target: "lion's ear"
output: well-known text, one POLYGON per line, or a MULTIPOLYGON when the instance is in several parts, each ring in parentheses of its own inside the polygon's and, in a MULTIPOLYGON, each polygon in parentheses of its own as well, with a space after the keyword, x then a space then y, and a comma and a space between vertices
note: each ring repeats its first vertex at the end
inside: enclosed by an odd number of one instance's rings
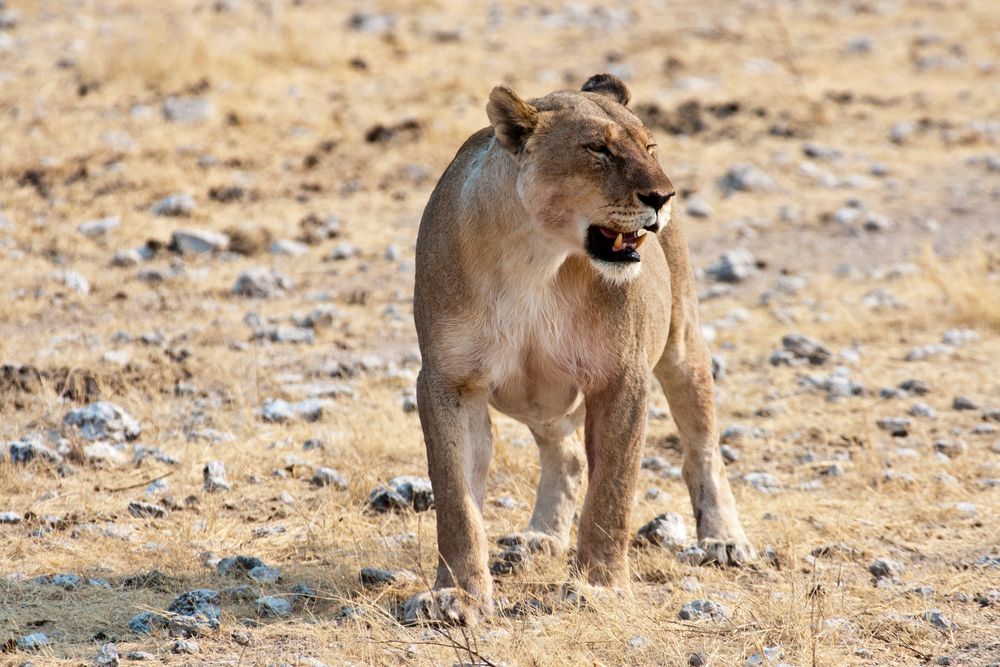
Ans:
POLYGON ((512 154, 517 154, 521 152, 528 138, 537 125, 538 112, 536 108, 522 99, 507 86, 503 85, 496 87, 491 91, 486 109, 491 124, 494 130, 496 138, 503 147, 512 154))
POLYGON ((581 90, 585 92, 591 92, 601 94, 611 98, 623 105, 627 105, 630 99, 630 92, 624 82, 616 76, 609 74, 604 73, 594 75, 583 84, 581 90))

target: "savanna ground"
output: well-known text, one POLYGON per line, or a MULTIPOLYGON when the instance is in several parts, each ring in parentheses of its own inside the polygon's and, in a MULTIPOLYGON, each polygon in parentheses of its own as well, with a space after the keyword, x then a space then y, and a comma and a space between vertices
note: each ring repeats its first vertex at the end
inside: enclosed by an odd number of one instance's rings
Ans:
MULTIPOLYGON (((740 665, 768 646, 795 665, 1000 664, 1000 569, 986 567, 1000 551, 1000 439, 990 416, 1000 405, 1000 171, 1000 7, 992 0, 738 2, 520 3, 122 0, 58 2, 8 0, 0 26, 0 361, 8 365, 0 391, 0 442, 59 430, 65 412, 99 396, 119 404, 143 424, 137 444, 160 448, 179 462, 116 465, 88 459, 78 435, 65 432, 70 475, 42 462, 0 465, 0 509, 24 517, 0 528, 0 643, 42 631, 51 643, 33 653, 5 644, 0 664, 89 664, 102 642, 149 653, 156 664, 359 664, 684 665, 695 652, 709 665, 740 665), (635 108, 654 124, 662 161, 680 193, 674 220, 688 229, 713 348, 727 363, 718 387, 721 426, 745 425, 728 467, 747 534, 765 557, 741 571, 690 566, 669 549, 633 548, 634 595, 575 608, 560 597, 568 561, 539 556, 525 572, 496 580, 499 610, 534 599, 534 612, 496 616, 467 632, 400 626, 394 614, 422 582, 363 590, 358 573, 365 566, 408 569, 430 579, 434 560, 434 513, 375 514, 365 509, 369 490, 399 474, 426 475, 418 416, 405 410, 419 365, 411 316, 413 249, 419 215, 436 179, 466 136, 486 123, 484 105, 491 86, 505 81, 526 97, 575 86, 602 70, 627 79, 635 108), (162 610, 182 591, 245 584, 215 574, 215 558, 238 554, 256 555, 283 573, 246 600, 223 598, 221 628, 197 636, 200 654, 175 654, 167 630, 135 635, 125 625, 140 610, 162 610), (349 385, 316 422, 266 423, 256 414, 267 397, 298 399, 317 381, 349 385), (112 266, 116 251, 168 242, 176 229, 229 230, 231 251, 184 257, 160 246, 137 266, 112 266), (338 312, 307 344, 255 342, 249 312, 280 325, 325 303, 338 312), (768 358, 793 331, 821 340, 834 355, 821 366, 773 366, 768 358), (236 276, 252 266, 272 266, 294 282, 283 294, 260 300, 231 294, 236 276), (705 270, 724 250, 750 248, 761 266, 754 276, 721 291, 705 270), (257 618, 252 601, 258 592, 285 596, 301 581, 319 592, 283 619, 257 618), (271 254, 270 239, 297 239, 309 218, 339 218, 339 237, 311 240, 299 256, 271 254), (725 195, 716 182, 736 163, 755 164, 775 183, 725 195), (681 621, 678 608, 697 597, 718 601, 731 609, 729 620, 681 621), (832 401, 802 377, 844 373, 864 391, 832 401), (57 572, 104 578, 111 586, 65 589, 30 581, 57 572), (955 329, 972 330, 971 340, 910 362, 907 354, 955 329), (154 216, 150 207, 171 193, 189 193, 197 206, 184 217, 154 216), (209 459, 224 462, 232 489, 221 494, 203 491, 202 468, 209 459), (880 418, 906 416, 915 402, 927 403, 936 416, 911 416, 905 437, 877 427, 880 418), (926 396, 882 398, 880 390, 912 378, 928 384, 926 396), (310 484, 316 466, 334 467, 350 479, 346 489, 310 484), (903 565, 899 579, 876 582, 867 567, 880 556, 903 565), (78 233, 81 222, 117 215, 121 224, 101 236, 78 233), (165 119, 166 98, 194 99, 192 118, 165 119), (167 508, 163 518, 135 518, 126 509, 136 499, 167 508), (778 485, 766 493, 741 480, 754 471, 770 473, 778 485), (939 629, 922 616, 935 608, 954 625, 939 629), (215 442, 197 436, 209 427, 234 438, 215 442), (684 214, 698 201, 711 209, 707 218, 684 214), (956 395, 969 397, 977 409, 953 410, 956 395), (15 368, 42 382, 19 382, 15 368)), ((498 415, 486 519, 491 537, 515 531, 527 522, 539 465, 526 429, 498 415)), ((666 402, 656 394, 645 453, 666 460, 666 470, 643 469, 634 525, 671 510, 693 524, 666 402)))

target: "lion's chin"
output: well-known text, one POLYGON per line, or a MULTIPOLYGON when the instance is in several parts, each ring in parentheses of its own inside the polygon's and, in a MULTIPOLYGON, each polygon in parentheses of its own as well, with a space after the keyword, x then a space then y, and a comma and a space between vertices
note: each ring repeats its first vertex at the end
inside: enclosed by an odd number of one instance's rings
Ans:
POLYGON ((630 262, 608 262, 597 259, 592 259, 592 263, 598 272, 602 279, 615 286, 621 286, 633 280, 639 276, 642 270, 642 264, 640 261, 630 262))

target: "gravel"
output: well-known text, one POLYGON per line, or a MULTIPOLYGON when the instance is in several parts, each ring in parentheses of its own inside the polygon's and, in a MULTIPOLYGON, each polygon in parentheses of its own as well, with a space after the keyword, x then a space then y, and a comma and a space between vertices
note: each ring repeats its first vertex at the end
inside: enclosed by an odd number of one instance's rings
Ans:
POLYGON ((294 286, 292 280, 285 275, 268 267, 254 267, 243 272, 237 277, 232 290, 234 295, 252 298, 268 298, 281 295, 294 286))
POLYGON ((877 579, 894 579, 900 576, 904 569, 900 562, 884 557, 876 558, 868 567, 868 571, 877 579))
POLYGON ((187 255, 222 252, 229 248, 230 237, 226 234, 200 229, 189 229, 187 230, 175 230, 172 235, 169 247, 172 251, 187 255))
POLYGON ((724 620, 730 618, 731 614, 730 610, 723 605, 706 599, 697 599, 684 604, 679 611, 679 618, 683 620, 689 620, 693 621, 704 620, 724 620))
POLYGON ((291 402, 280 399, 270 399, 266 400, 260 412, 261 419, 268 422, 281 423, 295 421, 315 422, 321 418, 325 410, 333 406, 333 401, 329 399, 318 399, 314 398, 295 402, 291 402))
POLYGON ((113 216, 86 221, 78 224, 77 231, 85 236, 92 238, 99 238, 104 236, 109 232, 119 227, 121 223, 119 216, 113 216))
POLYGON ((716 281, 736 283, 745 281, 757 272, 756 259, 750 251, 744 248, 740 248, 726 252, 720 256, 718 260, 707 268, 705 272, 713 276, 716 281))
POLYGON ((218 492, 231 490, 228 482, 224 465, 221 461, 215 460, 207 462, 203 469, 203 487, 208 492, 218 492))
POLYGON ((170 96, 165 99, 162 106, 163 115, 170 122, 189 124, 201 123, 211 118, 214 113, 214 107, 210 101, 201 97, 192 97, 170 96))
POLYGON ((164 217, 183 217, 190 216, 195 210, 196 204, 192 196, 186 193, 174 193, 159 200, 152 205, 151 211, 154 215, 164 217))
POLYGON ((312 480, 313 484, 320 487, 331 486, 342 490, 348 488, 348 480, 346 476, 334 469, 326 467, 321 467, 315 470, 312 480))
POLYGON ((104 401, 99 401, 78 409, 71 410, 64 417, 62 423, 64 427, 75 429, 82 438, 89 440, 111 440, 119 442, 136 439, 141 434, 141 427, 138 421, 131 416, 122 408, 116 404, 104 401))
POLYGON ((726 196, 735 192, 764 192, 773 190, 777 187, 774 179, 760 168, 748 163, 739 163, 730 167, 724 176, 719 180, 718 185, 726 196))
POLYGON ((386 512, 410 509, 416 512, 422 512, 431 509, 434 505, 434 496, 430 479, 411 476, 400 476, 392 479, 387 486, 376 487, 369 495, 368 502, 369 507, 377 512, 386 512))
POLYGON ((766 493, 777 493, 781 491, 781 484, 779 479, 771 473, 765 472, 751 472, 743 475, 742 480, 750 485, 757 490, 766 493))
POLYGON ((672 549, 679 549, 683 547, 688 538, 687 528, 682 517, 676 513, 667 512, 659 515, 639 529, 637 535, 638 540, 657 546, 672 549))
POLYGON ((292 611, 292 604, 288 599, 275 596, 262 596, 256 600, 255 607, 257 614, 264 617, 286 617, 291 615, 292 611))

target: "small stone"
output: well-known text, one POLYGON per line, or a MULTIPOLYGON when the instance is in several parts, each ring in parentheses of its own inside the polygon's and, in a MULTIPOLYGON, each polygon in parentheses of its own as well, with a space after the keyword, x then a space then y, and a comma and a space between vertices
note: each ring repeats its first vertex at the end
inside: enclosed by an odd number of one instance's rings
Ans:
POLYGON ((49 579, 48 583, 68 591, 76 590, 79 586, 81 582, 81 578, 77 575, 73 574, 64 573, 54 575, 49 579))
POLYGON ((247 575, 249 578, 259 584, 273 584, 278 582, 281 577, 280 568, 270 567, 262 564, 250 569, 247 575))
POLYGON ((230 239, 228 235, 208 230, 195 229, 191 230, 177 230, 173 232, 169 246, 172 251, 186 255, 192 255, 223 252, 229 247, 230 239))
POLYGON ((744 281, 757 272, 756 259, 748 249, 739 248, 725 253, 705 271, 719 281, 736 283, 744 281))
POLYGON ((271 244, 269 248, 269 252, 274 255, 280 255, 292 257, 299 257, 308 253, 308 245, 291 239, 279 239, 271 244))
POLYGON ((692 565, 701 565, 705 560, 708 554, 695 544, 684 549, 677 554, 677 558, 682 562, 692 565))
POLYGON ((240 555, 233 557, 227 557, 222 559, 217 563, 216 568, 218 574, 225 576, 247 574, 255 568, 265 566, 265 563, 257 557, 240 555))
POLYGON ((369 589, 378 588, 394 584, 407 583, 411 583, 418 580, 417 576, 412 572, 405 570, 392 570, 380 568, 366 567, 361 570, 360 575, 360 579, 362 586, 369 589))
POLYGON ((239 275, 232 290, 234 295, 252 298, 267 298, 283 294, 293 287, 293 282, 287 276, 268 267, 255 267, 245 271, 239 275))
POLYGON ((932 609, 924 612, 920 617, 936 628, 945 631, 953 631, 958 629, 958 625, 953 622, 948 618, 938 609, 932 609))
POLYGON ((162 110, 166 119, 171 122, 190 124, 203 122, 209 119, 214 113, 214 107, 210 101, 201 97, 190 97, 170 96, 164 100, 162 110))
POLYGON ((696 195, 691 195, 686 200, 686 211, 689 216, 696 218, 709 218, 712 214, 712 208, 706 201, 696 195))
POLYGON ((148 652, 140 651, 131 651, 126 654, 126 659, 132 661, 149 661, 157 659, 154 655, 148 652))
POLYGON ((720 439, 725 442, 741 442, 746 440, 763 438, 767 435, 764 430, 756 426, 736 423, 729 426, 720 434, 720 439))
POLYGON ((915 379, 908 379, 898 384, 898 388, 910 395, 923 396, 929 394, 931 390, 930 386, 925 382, 915 379))
POLYGON ((313 484, 320 487, 331 486, 342 490, 347 488, 348 484, 348 479, 341 473, 331 468, 325 467, 321 467, 316 470, 312 480, 313 484))
POLYGON ((976 331, 968 329, 953 329, 945 332, 942 337, 942 343, 957 347, 979 340, 979 335, 976 331))
POLYGON ((782 341, 783 348, 797 358, 805 360, 814 365, 822 365, 831 358, 832 354, 828 348, 818 341, 801 334, 795 333, 783 336, 782 341))
POLYGON ((71 410, 64 416, 62 423, 64 427, 75 428, 81 437, 88 440, 112 440, 118 442, 135 439, 141 434, 141 427, 139 423, 118 405, 104 401, 99 401, 78 409, 71 410))
POLYGON ((870 564, 868 568, 869 572, 877 579, 893 579, 898 577, 903 571, 903 565, 897 561, 887 558, 878 558, 870 564))
POLYGON ((904 358, 905 361, 922 361, 942 356, 954 352, 955 348, 949 345, 934 343, 916 347, 908 351, 904 358))
POLYGON ((728 195, 734 192, 761 192, 770 191, 776 189, 776 184, 772 177, 756 166, 746 163, 738 163, 729 168, 726 173, 719 181, 719 186, 724 194, 728 195))
POLYGON ((139 249, 121 250, 116 252, 111 261, 111 266, 122 268, 128 268, 136 266, 143 262, 145 258, 139 249))
POLYGON ((757 653, 750 656, 744 663, 744 667, 758 667, 781 659, 784 655, 783 648, 777 646, 765 647, 763 654, 757 653))
POLYGON ((876 424, 880 429, 888 431, 895 437, 904 437, 908 434, 908 430, 911 423, 909 418, 903 417, 888 417, 876 420, 876 424))
POLYGON ((231 490, 228 482, 224 465, 221 461, 214 460, 209 462, 204 466, 203 473, 203 485, 205 490, 209 492, 218 492, 231 490))
POLYGON ((279 423, 299 420, 309 422, 318 421, 322 416, 325 409, 333 406, 333 401, 326 399, 307 399, 296 402, 290 402, 280 399, 267 399, 260 412, 260 417, 265 421, 279 423))
POLYGON ((301 582, 294 585, 291 590, 295 602, 305 602, 315 600, 318 596, 318 591, 312 586, 306 583, 301 582))
POLYGON ((411 476, 401 476, 391 479, 387 487, 377 487, 369 494, 368 505, 377 512, 384 512, 408 509, 418 512, 426 511, 432 508, 434 504, 434 498, 432 486, 429 479, 411 476))
POLYGON ((734 463, 739 461, 741 455, 739 450, 728 444, 722 444, 720 447, 720 453, 726 463, 734 463))
POLYGON ((44 633, 38 632, 34 632, 20 637, 14 642, 17 648, 26 651, 33 651, 38 650, 50 644, 50 639, 44 633))
POLYGON ((209 589, 196 589, 182 594, 176 597, 168 608, 168 612, 182 618, 174 618, 170 621, 180 627, 186 636, 196 633, 200 628, 218 629, 221 612, 221 595, 218 591, 209 589))
POLYGON ((709 600, 701 599, 696 599, 683 605, 679 612, 680 619, 693 621, 710 619, 719 620, 724 620, 729 618, 731 614, 729 609, 723 605, 709 600))
POLYGON ((962 411, 967 410, 975 410, 979 409, 979 405, 970 398, 962 395, 957 395, 953 400, 952 406, 954 410, 962 411))
POLYGON ((118 667, 119 663, 119 655, 117 649, 114 644, 106 643, 101 646, 92 663, 96 667, 118 667))
POLYGON ((914 124, 908 121, 903 121, 895 124, 890 128, 889 137, 891 142, 898 144, 902 144, 906 142, 912 134, 914 130, 914 124))
POLYGON ((630 637, 627 643, 630 649, 635 650, 640 650, 648 647, 651 643, 649 639, 640 635, 635 635, 630 637))
POLYGON ((292 605, 290 601, 284 598, 275 596, 262 596, 255 601, 255 608, 258 615, 266 617, 286 617, 292 614, 292 605))
POLYGON ((686 526, 683 519, 679 514, 668 512, 659 515, 639 529, 637 536, 639 540, 646 542, 652 545, 672 549, 679 549, 683 547, 688 537, 686 526))
POLYGON ((128 506, 128 510, 131 515, 138 518, 162 518, 166 516, 167 510, 163 507, 159 505, 151 503, 139 501, 131 501, 128 506))
POLYGON ((162 617, 147 611, 138 614, 134 616, 128 621, 127 626, 130 631, 141 634, 152 634, 156 626, 161 625, 166 621, 162 617))
POLYGON ((173 644, 170 651, 175 654, 196 654, 200 653, 200 646, 196 641, 188 639, 177 639, 173 644))
POLYGON ((337 261, 348 259, 355 256, 359 253, 357 246, 352 243, 346 241, 337 244, 328 255, 329 259, 337 261))
POLYGON ((17 441, 8 444, 8 453, 11 464, 26 464, 36 459, 57 465, 63 463, 63 456, 54 450, 41 443, 41 437, 36 434, 30 434, 17 441))
POLYGON ((121 222, 119 217, 114 216, 86 221, 79 224, 77 228, 78 232, 90 238, 98 238, 104 236, 110 231, 119 227, 121 222))
POLYGON ((930 406, 924 403, 914 403, 909 410, 909 414, 915 417, 936 418, 936 411, 930 406))
POLYGON ((742 476, 743 481, 749 484, 759 491, 766 493, 778 493, 781 489, 781 484, 777 477, 770 473, 766 472, 750 472, 742 476))
POLYGON ((934 441, 933 446, 935 451, 943 454, 950 459, 955 458, 965 453, 968 448, 966 443, 962 439, 951 440, 939 439, 934 441))
POLYGON ((164 217, 184 217, 189 216, 194 212, 196 205, 192 196, 186 193, 176 193, 167 196, 158 201, 151 207, 151 211, 154 215, 164 217))
POLYGON ((0 512, 0 525, 13 525, 21 523, 23 520, 23 515, 20 513, 12 511, 0 512))

